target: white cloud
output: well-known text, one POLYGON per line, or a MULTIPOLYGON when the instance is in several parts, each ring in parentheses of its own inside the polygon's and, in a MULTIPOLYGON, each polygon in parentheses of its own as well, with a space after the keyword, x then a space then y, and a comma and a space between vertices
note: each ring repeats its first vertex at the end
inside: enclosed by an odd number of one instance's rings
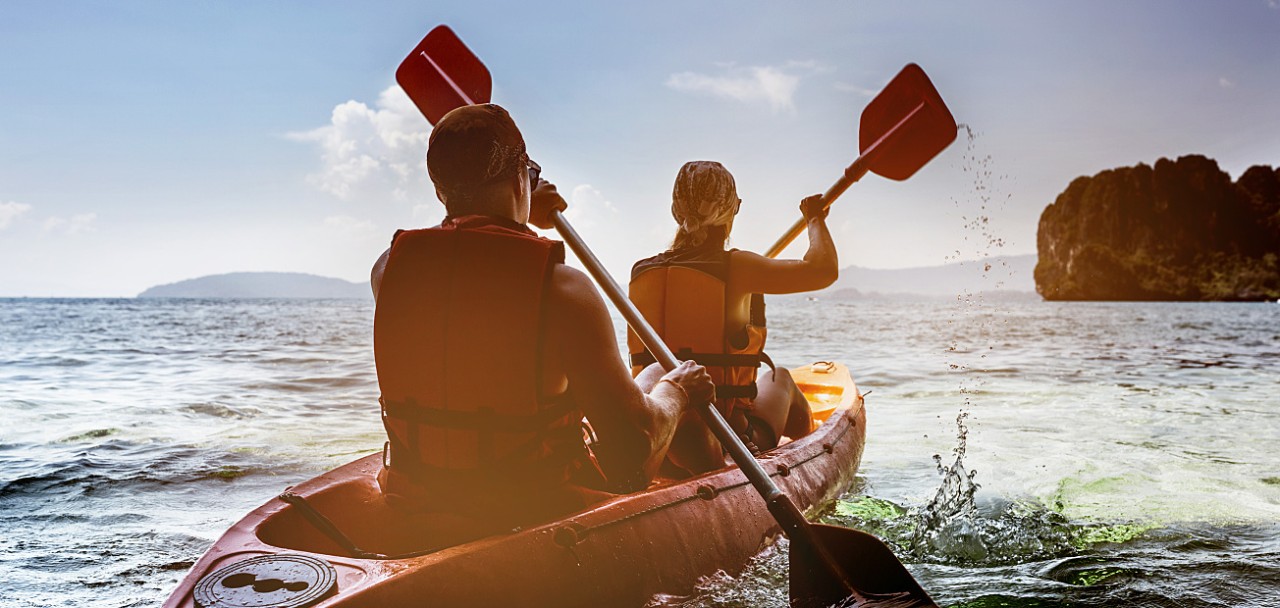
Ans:
POLYGON ((1235 88, 1236 84, 1235 82, 1225 77, 1220 77, 1219 82, 1220 87, 1225 88, 1235 88))
POLYGON ((363 238, 375 234, 376 230, 375 224, 370 220, 363 220, 348 216, 340 215, 325 218, 323 224, 330 230, 346 237, 355 238, 363 238))
POLYGON ((6 229, 13 221, 31 209, 31 205, 15 202, 5 202, 0 204, 0 230, 6 229))
POLYGON ((568 208, 565 212, 565 218, 578 229, 590 228, 601 222, 610 223, 616 220, 617 208, 596 188, 588 184, 583 184, 575 187, 568 198, 568 208))
POLYGON ((431 192, 425 166, 425 154, 431 128, 399 86, 393 85, 380 93, 374 108, 354 100, 337 105, 332 112, 330 124, 307 131, 288 133, 287 138, 301 142, 315 143, 321 151, 322 170, 307 176, 312 185, 341 199, 365 202, 396 202, 420 198, 431 192))
POLYGON ((701 93, 745 103, 765 103, 775 111, 794 111, 794 96, 802 78, 826 70, 813 62, 798 62, 792 61, 779 66, 759 66, 739 67, 731 64, 723 66, 721 74, 705 74, 693 72, 682 72, 671 75, 665 83, 668 87, 676 90, 701 93))
POLYGON ((840 91, 850 92, 860 96, 869 98, 873 97, 880 92, 877 90, 842 82, 837 82, 834 86, 834 88, 840 91))
POLYGON ((93 232, 97 229, 94 225, 97 217, 96 213, 75 214, 67 218, 59 216, 53 216, 46 219, 43 226, 45 233, 51 233, 55 232, 67 235, 75 235, 83 233, 93 232))

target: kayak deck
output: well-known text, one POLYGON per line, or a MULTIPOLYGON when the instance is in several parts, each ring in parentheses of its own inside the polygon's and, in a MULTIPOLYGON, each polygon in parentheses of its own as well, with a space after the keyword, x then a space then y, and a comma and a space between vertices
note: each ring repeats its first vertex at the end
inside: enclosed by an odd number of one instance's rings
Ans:
MULTIPOLYGON (((736 466, 681 480, 663 480, 643 492, 615 496, 556 521, 494 535, 469 518, 441 513, 410 512, 387 505, 376 481, 382 458, 374 453, 291 488, 362 550, 384 555, 415 554, 411 557, 384 559, 355 557, 306 519, 302 510, 276 497, 231 527, 195 565, 164 606, 196 606, 191 590, 204 575, 244 559, 268 555, 303 554, 323 559, 337 571, 337 592, 311 605, 323 607, 449 605, 641 605, 656 593, 687 593, 699 578, 720 569, 735 572, 781 533, 759 497, 736 466)), ((862 400, 846 368, 836 363, 792 369, 792 375, 811 402, 817 429, 761 455, 760 462, 801 509, 812 509, 837 496, 854 476, 866 436, 862 400)))

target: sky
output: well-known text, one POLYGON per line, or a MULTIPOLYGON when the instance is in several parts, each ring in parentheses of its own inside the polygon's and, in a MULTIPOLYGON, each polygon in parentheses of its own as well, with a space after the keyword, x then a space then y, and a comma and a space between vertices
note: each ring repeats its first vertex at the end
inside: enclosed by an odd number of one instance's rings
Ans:
MULTIPOLYGON (((1033 254, 1039 215, 1074 177, 1190 153, 1211 157, 1235 178, 1252 164, 1280 165, 1280 5, 1277 0, 1000 2, 745 1, 545 2, 139 2, 3 0, 0 4, 0 297, 130 297, 153 285, 235 270, 304 272, 361 281, 395 229, 433 225, 444 216, 422 164, 430 127, 393 81, 396 66, 433 26, 448 23, 492 71, 495 102, 508 108, 525 135, 530 153, 570 203, 568 217, 611 270, 623 279, 632 262, 665 249, 674 233, 669 196, 677 169, 688 160, 720 160, 735 176, 743 203, 730 244, 762 252, 797 218, 800 198, 826 190, 858 154, 858 117, 871 98, 908 62, 923 66, 963 129, 955 143, 905 182, 868 175, 835 203, 829 218, 842 265, 901 269, 997 255, 1033 254)), ((785 255, 803 254, 803 236, 785 255)))

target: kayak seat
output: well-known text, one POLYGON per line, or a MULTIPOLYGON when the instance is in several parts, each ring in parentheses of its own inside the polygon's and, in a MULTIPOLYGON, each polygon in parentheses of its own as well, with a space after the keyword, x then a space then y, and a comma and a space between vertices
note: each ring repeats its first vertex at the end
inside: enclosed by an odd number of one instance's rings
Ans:
MULTIPOLYGON (((400 497, 388 497, 382 491, 373 475, 343 480, 301 497, 288 492, 279 499, 293 498, 291 502, 264 519, 256 530, 257 537, 266 543, 280 548, 328 555, 369 558, 396 558, 409 554, 423 555, 490 536, 512 533, 517 527, 499 517, 480 518, 455 511, 425 510, 400 497), (358 555, 323 530, 324 524, 331 524, 345 540, 367 554, 358 555), (325 522, 319 525, 313 519, 317 513, 325 522)), ((587 506, 616 497, 616 495, 576 486, 564 486, 565 506, 556 512, 523 522, 525 527, 553 521, 587 506)), ((515 493, 504 500, 517 508, 527 505, 515 493)))
MULTIPOLYGON (((389 505, 373 477, 351 478, 304 497, 307 503, 326 518, 355 545, 366 552, 389 555, 435 551, 501 532, 485 522, 454 513, 420 512, 409 511, 389 505)), ((350 556, 348 551, 310 522, 298 506, 285 505, 259 524, 256 534, 263 542, 284 549, 339 556, 350 556)))

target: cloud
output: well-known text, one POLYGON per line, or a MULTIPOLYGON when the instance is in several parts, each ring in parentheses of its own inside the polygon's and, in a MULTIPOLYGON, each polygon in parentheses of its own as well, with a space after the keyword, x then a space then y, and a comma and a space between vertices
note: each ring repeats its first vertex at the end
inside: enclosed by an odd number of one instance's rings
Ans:
POLYGON ((1219 82, 1220 87, 1225 88, 1235 88, 1236 84, 1235 82, 1225 77, 1220 77, 1219 82))
POLYGON ((376 225, 370 220, 362 220, 349 216, 340 215, 325 218, 323 222, 325 227, 336 233, 349 238, 363 238, 373 235, 376 231, 376 225))
POLYGON ((0 204, 0 230, 6 229, 14 221, 19 217, 31 209, 31 205, 15 202, 5 202, 0 204))
POLYGON ((721 73, 712 75, 693 72, 682 72, 671 75, 666 82, 666 86, 675 90, 705 94, 749 104, 765 103, 775 111, 794 111, 794 96, 802 78, 826 70, 813 62, 798 62, 792 61, 779 66, 759 66, 739 67, 732 64, 724 65, 721 73))
POLYGON ((879 93, 879 91, 875 89, 871 89, 855 85, 842 82, 837 82, 834 86, 834 88, 840 91, 851 92, 857 95, 868 98, 873 97, 879 93))
POLYGON ((425 167, 425 156, 430 127, 413 104, 398 86, 393 85, 380 93, 374 108, 352 99, 333 108, 330 124, 306 131, 287 133, 286 138, 316 145, 320 151, 322 168, 306 178, 312 185, 341 199, 365 202, 395 202, 416 199, 431 191, 425 167))
POLYGON ((43 226, 45 233, 59 233, 67 235, 76 235, 96 231, 95 223, 97 217, 96 213, 75 214, 67 218, 59 216, 53 216, 46 219, 43 226))
POLYGON ((568 208, 565 212, 565 216, 576 228, 583 229, 592 227, 601 222, 609 223, 613 221, 617 214, 617 208, 596 188, 588 184, 583 184, 575 187, 572 191, 568 200, 568 208))

